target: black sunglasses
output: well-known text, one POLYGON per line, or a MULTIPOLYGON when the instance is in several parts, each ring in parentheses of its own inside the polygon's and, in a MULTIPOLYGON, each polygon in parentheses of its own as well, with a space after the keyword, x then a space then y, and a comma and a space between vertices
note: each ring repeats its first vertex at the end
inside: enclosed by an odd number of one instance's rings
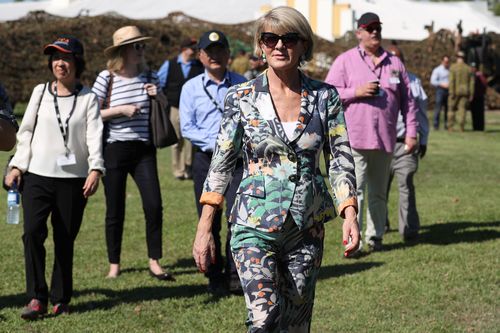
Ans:
POLYGON ((363 29, 368 32, 371 33, 374 31, 378 32, 379 33, 380 33, 382 29, 381 25, 377 25, 379 24, 375 25, 370 25, 364 28, 363 29))
POLYGON ((133 48, 137 51, 144 50, 146 48, 146 44, 144 43, 138 42, 136 42, 132 44, 133 48))
POLYGON ((291 48, 295 46, 301 38, 299 34, 297 33, 288 33, 283 35, 279 35, 272 33, 268 32, 265 32, 261 33, 260 39, 265 46, 269 48, 274 48, 280 40, 282 41, 283 45, 287 48, 291 48))

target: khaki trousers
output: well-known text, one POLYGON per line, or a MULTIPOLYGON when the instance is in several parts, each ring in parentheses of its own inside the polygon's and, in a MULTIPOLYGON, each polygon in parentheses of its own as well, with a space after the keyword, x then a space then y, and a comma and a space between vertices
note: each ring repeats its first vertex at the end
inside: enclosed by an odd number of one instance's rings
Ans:
POLYGON ((185 177, 190 178, 192 177, 191 172, 192 161, 193 155, 193 150, 192 145, 189 140, 183 138, 181 134, 180 126, 180 122, 179 109, 175 107, 170 107, 170 119, 174 128, 179 141, 177 144, 171 146, 172 156, 172 170, 174 177, 181 178, 185 177))
POLYGON ((365 193, 367 194, 368 204, 366 219, 366 226, 365 239, 368 244, 372 238, 382 240, 384 232, 387 213, 387 201, 386 194, 390 171, 390 167, 392 159, 392 154, 379 150, 360 150, 352 149, 352 153, 355 161, 355 168, 357 187, 358 211, 358 220, 360 232, 363 228, 365 193))
POLYGON ((468 101, 469 97, 467 96, 456 96, 454 97, 449 97, 449 101, 448 103, 449 107, 448 124, 448 129, 453 131, 456 120, 456 114, 458 111, 458 119, 460 128, 463 132, 466 118, 466 110, 468 105, 468 101))

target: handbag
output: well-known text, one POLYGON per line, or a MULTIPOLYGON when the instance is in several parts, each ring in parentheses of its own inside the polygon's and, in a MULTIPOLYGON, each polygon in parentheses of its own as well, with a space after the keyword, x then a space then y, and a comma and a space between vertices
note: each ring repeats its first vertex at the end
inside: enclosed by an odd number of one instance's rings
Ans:
MULTIPOLYGON (((158 94, 155 96, 150 98, 150 133, 152 142, 156 148, 163 148, 178 143, 178 139, 173 126, 170 120, 170 107, 164 94, 158 94)), ((151 80, 151 71, 148 74, 148 84, 151 80)))
MULTIPOLYGON (((49 83, 47 82, 44 86, 43 90, 40 96, 37 106, 34 125, 32 132, 32 136, 30 142, 32 142, 35 131, 37 125, 38 117, 38 112, 40 108, 41 102, 45 93, 45 89, 46 90, 49 83)), ((5 183, 5 179, 9 171, 9 165, 14 155, 11 155, 8 160, 4 169, 2 186, 6 191, 10 191, 10 187, 5 183)), ((21 182, 19 183, 17 187, 19 192, 21 192, 23 187, 23 182, 21 177, 21 182)))
MULTIPOLYGON (((112 90, 114 79, 114 77, 113 72, 109 71, 110 75, 110 79, 109 80, 105 99, 101 107, 101 109, 110 108, 112 90)), ((103 121, 103 127, 102 144, 103 148, 106 147, 107 141, 109 134, 109 125, 108 121, 103 121)))

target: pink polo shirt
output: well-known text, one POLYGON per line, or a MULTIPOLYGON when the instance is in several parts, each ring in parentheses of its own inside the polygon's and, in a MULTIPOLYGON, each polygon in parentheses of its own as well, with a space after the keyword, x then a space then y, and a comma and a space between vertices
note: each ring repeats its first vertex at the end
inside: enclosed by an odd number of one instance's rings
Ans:
POLYGON ((411 94, 410 84, 406 69, 398 57, 392 55, 383 50, 380 62, 376 67, 360 45, 343 53, 336 58, 330 69, 325 81, 335 86, 339 93, 345 109, 345 115, 351 148, 362 150, 382 150, 388 153, 392 153, 396 142, 396 127, 399 109, 406 120, 407 136, 416 138, 418 124, 416 116, 418 110, 411 94), (359 86, 378 79, 380 83, 381 96, 367 97, 355 97, 355 89, 359 86))

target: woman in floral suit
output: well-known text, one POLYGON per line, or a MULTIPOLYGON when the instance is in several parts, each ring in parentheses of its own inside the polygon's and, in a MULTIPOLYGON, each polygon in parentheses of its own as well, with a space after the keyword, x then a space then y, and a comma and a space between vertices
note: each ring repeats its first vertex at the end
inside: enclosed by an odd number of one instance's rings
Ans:
POLYGON ((277 7, 257 21, 255 36, 255 52, 266 59, 269 69, 255 79, 230 88, 226 96, 224 114, 215 151, 200 202, 204 205, 193 247, 193 255, 200 271, 204 272, 214 257, 214 244, 210 231, 214 214, 223 201, 223 194, 231 178, 237 157, 242 153, 245 165, 244 173, 230 219, 232 226, 231 249, 238 269, 248 311, 248 332, 270 332, 279 331, 308 332, 310 328, 315 288, 323 253, 324 223, 335 217, 334 202, 339 215, 343 218, 343 239, 346 255, 356 250, 359 244, 359 233, 356 216, 357 212, 356 188, 353 159, 349 143, 340 98, 334 87, 308 78, 298 68, 300 63, 312 59, 313 33, 304 16, 294 9, 287 7, 277 7), (331 198, 319 167, 320 155, 324 150, 335 201, 331 198))

